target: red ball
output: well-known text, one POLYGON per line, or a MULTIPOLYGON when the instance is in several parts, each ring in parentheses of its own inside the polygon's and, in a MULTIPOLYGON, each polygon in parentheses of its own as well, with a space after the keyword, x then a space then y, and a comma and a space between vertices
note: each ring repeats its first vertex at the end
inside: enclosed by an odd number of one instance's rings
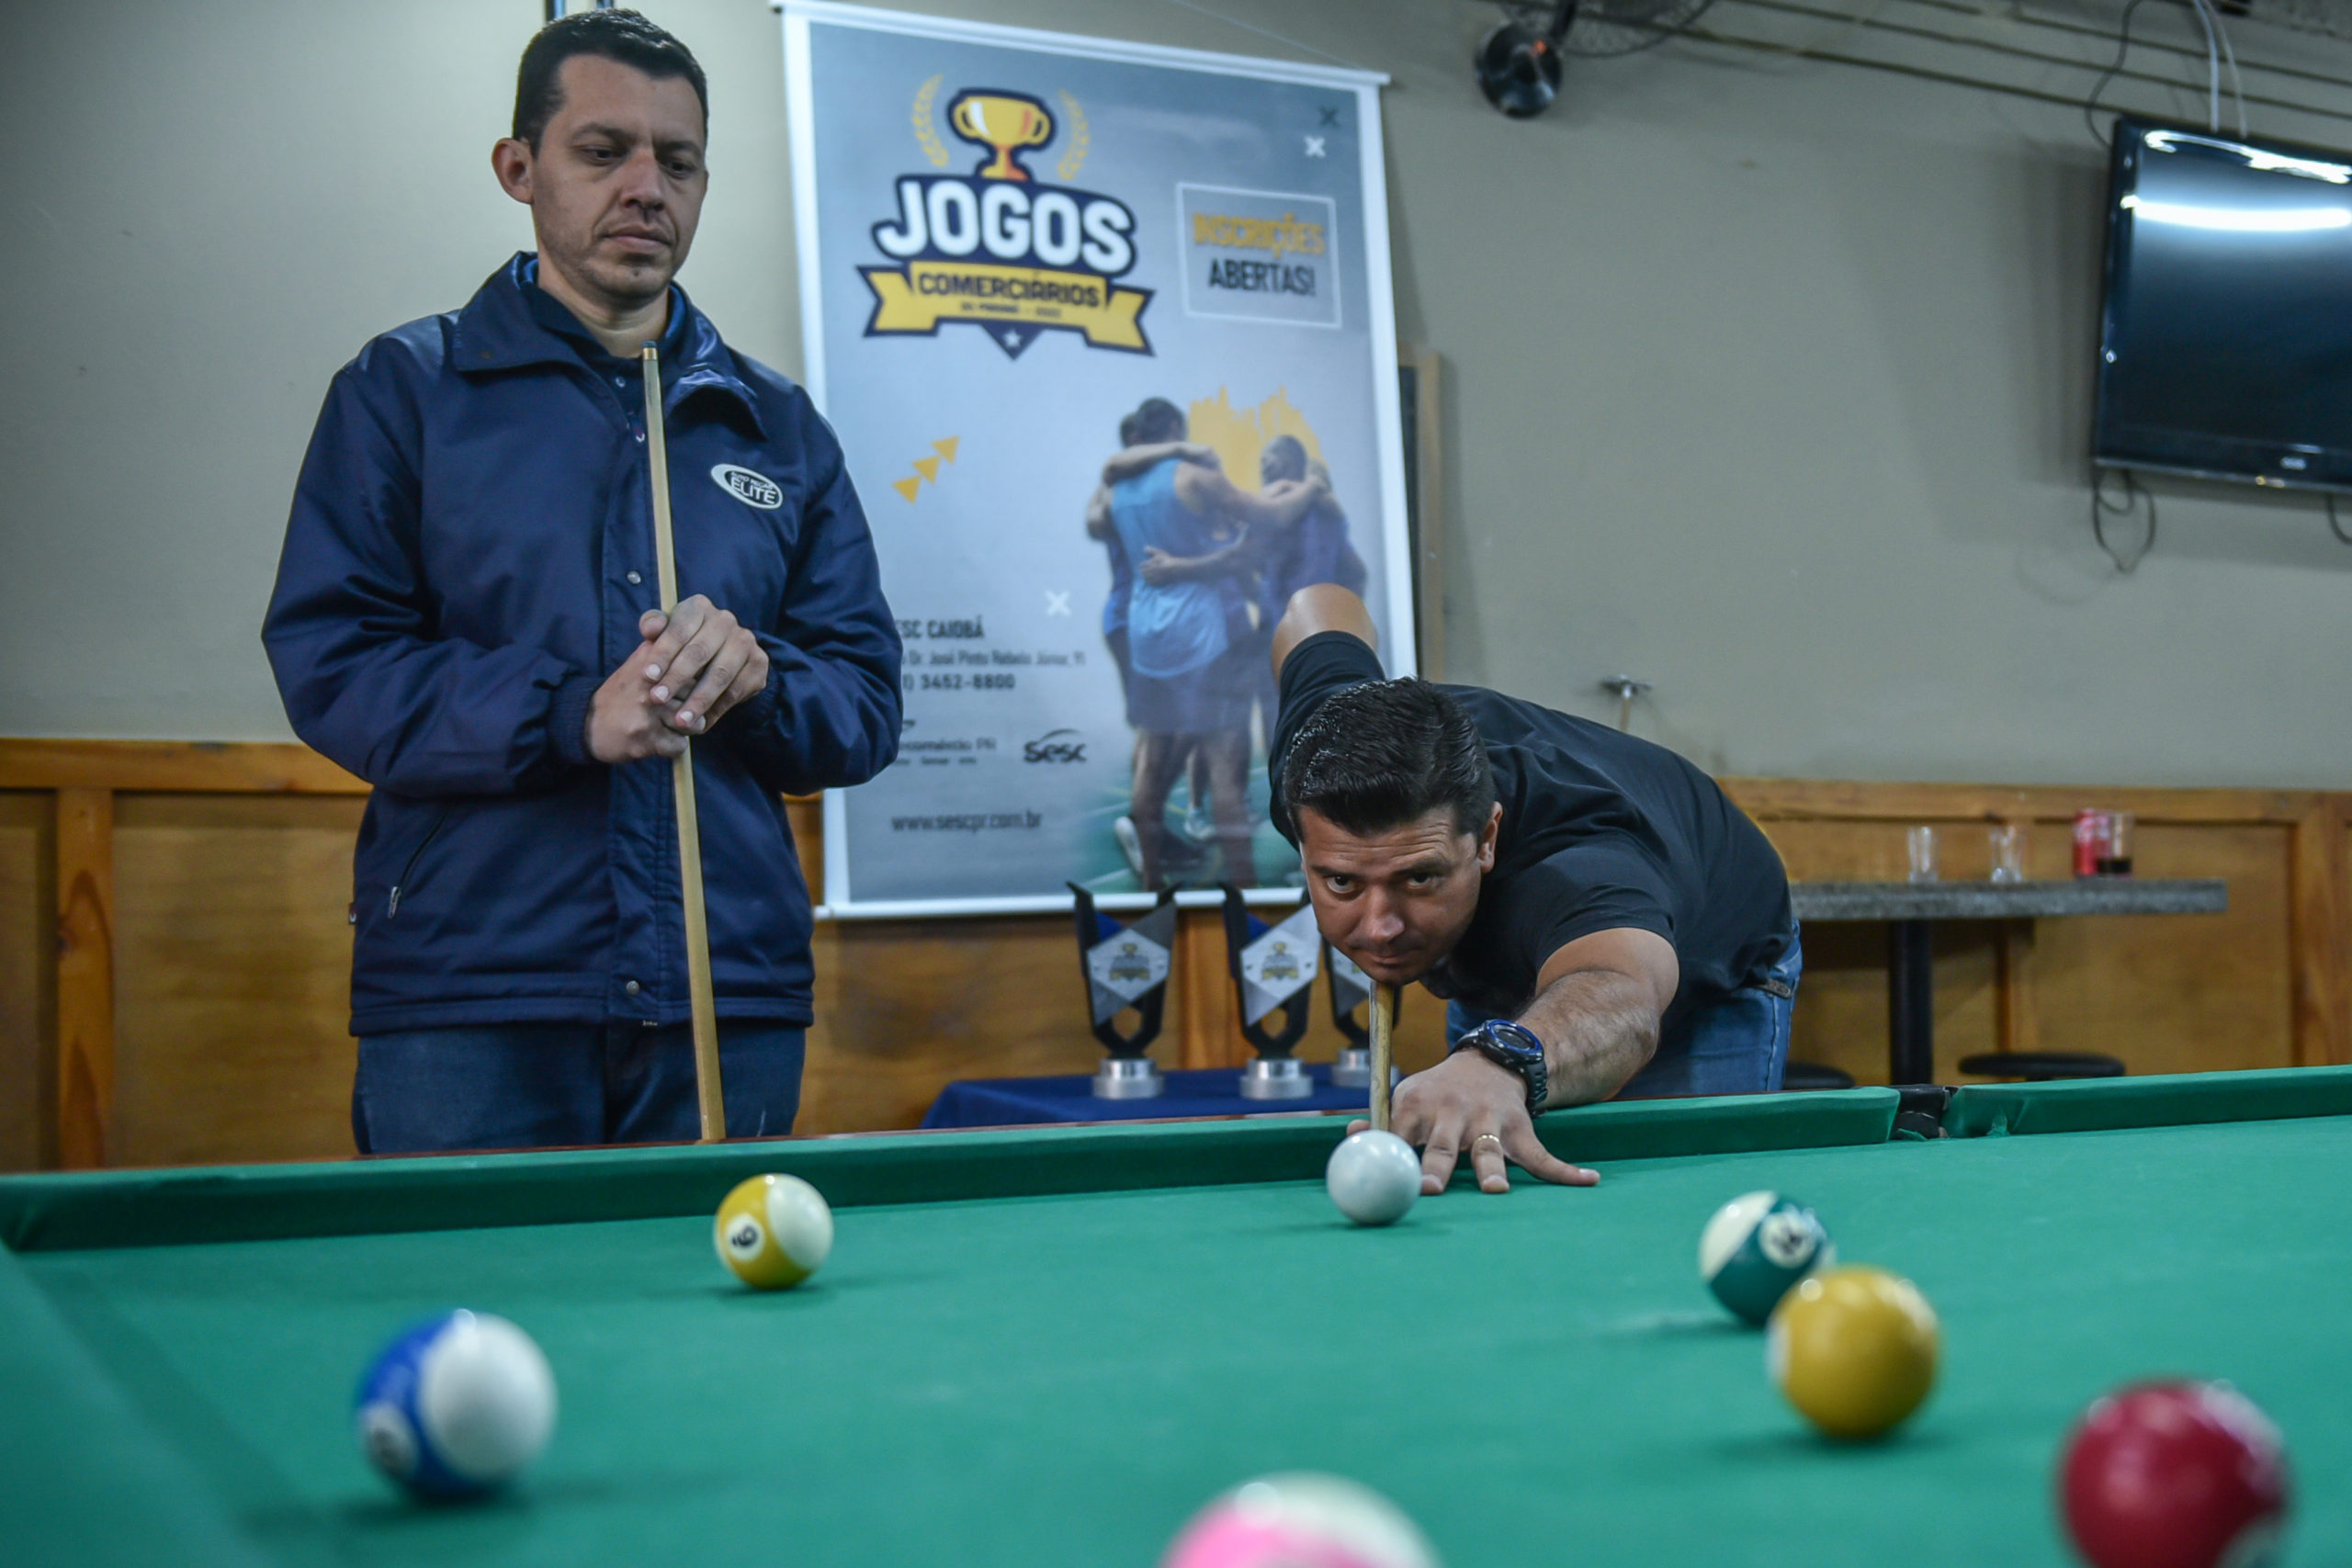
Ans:
POLYGON ((2059 1477, 2062 1509, 2075 1548, 2096 1568, 2238 1568, 2265 1561, 2284 1524, 2290 1488, 2280 1434, 2254 1404, 2226 1384, 2161 1382, 2133 1385, 2095 1402, 2077 1424, 2064 1452, 2059 1477))

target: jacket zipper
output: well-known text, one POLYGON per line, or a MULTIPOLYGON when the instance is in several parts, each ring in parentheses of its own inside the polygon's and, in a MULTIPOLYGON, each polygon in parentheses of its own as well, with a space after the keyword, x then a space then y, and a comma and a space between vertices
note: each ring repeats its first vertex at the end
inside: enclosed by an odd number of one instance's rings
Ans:
POLYGON ((387 919, 396 918, 403 891, 425 850, 438 834, 449 813, 446 807, 436 815, 432 826, 409 856, 399 877, 390 887, 387 908, 387 919))

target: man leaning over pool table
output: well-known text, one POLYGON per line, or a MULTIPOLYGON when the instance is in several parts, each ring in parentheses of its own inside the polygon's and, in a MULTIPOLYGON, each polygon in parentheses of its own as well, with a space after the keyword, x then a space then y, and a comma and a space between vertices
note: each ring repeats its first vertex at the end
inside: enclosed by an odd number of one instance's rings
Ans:
POLYGON ((1557 1184, 1593 1185, 1598 1175, 1554 1157, 1534 1134, 1534 1113, 1608 1098, 1772 1091, 1780 1089, 1802 955, 1784 873, 1773 847, 1708 776, 1672 751, 1611 728, 1483 689, 1384 678, 1370 615, 1355 593, 1319 584, 1292 597, 1272 640, 1281 705, 1268 765, 1274 824, 1299 850, 1321 934, 1384 986, 1418 981, 1448 1001, 1448 1058, 1398 1085, 1393 1130, 1423 1149, 1423 1192, 1441 1192, 1465 1151, 1483 1191, 1508 1191, 1507 1160, 1557 1184))

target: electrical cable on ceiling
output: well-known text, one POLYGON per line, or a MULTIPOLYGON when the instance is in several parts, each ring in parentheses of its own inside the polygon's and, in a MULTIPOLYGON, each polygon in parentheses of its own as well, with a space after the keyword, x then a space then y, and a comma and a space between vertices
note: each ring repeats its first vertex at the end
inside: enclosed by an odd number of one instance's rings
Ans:
MULTIPOLYGON (((2243 81, 2227 28, 2211 0, 2184 0, 2194 13, 2205 37, 2208 71, 2208 129, 2217 134, 2220 130, 2221 75, 2225 63, 2229 76, 2238 131, 2242 137, 2249 133, 2243 81)), ((2083 107, 2086 122, 2098 144, 2108 146, 2108 138, 2100 134, 2093 115, 2100 96, 2122 68, 2132 43, 2131 28, 2132 17, 2143 0, 2130 0, 2119 20, 2117 57, 2098 78, 2083 107)))
POLYGON ((2102 551, 2108 555, 2121 574, 2130 574, 2152 550, 2157 537, 2157 512, 2154 495, 2142 488, 2131 469, 2112 470, 2095 468, 2091 498, 2091 517, 2095 538, 2102 551), (2136 509, 2136 502, 2143 500, 2146 502, 2148 517, 2145 536, 2138 550, 2128 557, 2111 545, 2106 534, 2107 518, 2131 515, 2136 509), (2124 499, 2120 506, 2109 504, 2106 500, 2106 478, 2109 471, 2120 472, 2123 480, 2124 499))
POLYGON ((2236 108, 2236 118, 2239 136, 2245 137, 2250 134, 2245 108, 2245 97, 2234 51, 2228 31, 2214 0, 2202 0, 2211 18, 2214 29, 2220 42, 2236 108))
POLYGON ((2197 12, 2207 39, 2209 75, 2209 131, 2220 133, 2220 79, 2222 64, 2226 62, 2236 103, 2238 131, 2241 136, 2247 134, 2243 85, 2238 74, 2234 54, 2225 27, 2213 0, 2189 0, 2197 12))
POLYGON ((2219 119, 2220 75, 2219 52, 2215 39, 2212 20, 2202 0, 2187 0, 2205 36, 2209 82, 2209 106, 2208 130, 2218 135, 2220 129, 2219 119))
MULTIPOLYGON (((2055 52, 1994 39, 1980 30, 1964 36, 1885 17, 1881 8, 1900 5, 1904 12, 1954 12, 1982 20, 1982 10, 1950 0, 1874 0, 1860 12, 1827 8, 1834 0, 1718 0, 1713 17, 1755 11, 1827 22, 1845 30, 1918 39, 1978 55, 2024 61, 2059 72, 2080 71, 2097 75, 2098 101, 2120 81, 2171 91, 2182 86, 2179 77, 2161 70, 2134 70, 2124 62, 2132 47, 2148 54, 2194 59, 2207 54, 2201 30, 2194 47, 2127 33, 2116 62, 2106 72, 2069 52, 2055 52)), ((1806 61, 1852 66, 2085 111, 2087 104, 2082 92, 2055 91, 1966 69, 1941 69, 1824 46, 1818 39, 1797 43, 1736 33, 1696 23, 1675 34, 1690 43, 1746 51, 1781 61, 1806 61)), ((2245 66, 2290 84, 2314 84, 2328 89, 2324 100, 2278 96, 2277 90, 2247 91, 2233 70, 2233 96, 2241 100, 2241 119, 2256 105, 2295 115, 2352 122, 2352 97, 2344 93, 2352 77, 2257 62, 2245 66)), ((2009 15, 2002 21, 2030 35, 2113 40, 2116 31, 2055 21, 2033 15, 2009 15)), ((2224 66, 2235 61, 2227 31, 2220 34, 2224 66)), ((2090 135, 2106 147, 2095 119, 2086 115, 2090 135)))
MULTIPOLYGON (((1701 28, 1685 29, 1703 41, 1728 44, 1737 42, 1769 55, 1781 57, 1778 62, 1792 71, 1812 61, 1840 59, 1830 48, 1842 43, 1850 36, 1866 28, 1883 28, 1879 16, 1890 0, 1871 0, 1855 12, 1833 16, 1810 6, 1782 4, 1778 0, 1747 0, 1759 8, 1805 17, 1826 17, 1829 24, 1802 42, 1761 44, 1737 40, 1701 28)), ((1888 31, 1904 30, 1929 36, 1925 29, 1883 28, 1888 31)), ((1946 35, 1934 35, 1939 41, 1946 41, 1946 35)))
POLYGON ((1167 4, 1190 11, 1353 70, 1369 71, 1374 69, 1356 61, 1333 53, 1283 34, 1229 15, 1193 0, 1162 0, 1167 4))
POLYGON ((2131 28, 2133 16, 2145 0, 2129 0, 2120 19, 2117 53, 2113 61, 2096 81, 2082 107, 2086 125, 2094 141, 2104 148, 2109 144, 2109 138, 2101 131, 2094 117, 2102 94, 2122 68, 2131 46, 2131 28))
POLYGON ((2331 531, 2338 542, 2352 547, 2352 534, 2347 534, 2338 519, 2335 495, 2332 492, 2324 494, 2326 518, 2331 531))

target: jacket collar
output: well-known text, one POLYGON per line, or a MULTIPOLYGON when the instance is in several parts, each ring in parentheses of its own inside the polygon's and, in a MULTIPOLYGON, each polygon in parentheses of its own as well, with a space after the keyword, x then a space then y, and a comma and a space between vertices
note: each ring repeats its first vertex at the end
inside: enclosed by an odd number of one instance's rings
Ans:
MULTIPOLYGON (((574 366, 581 363, 571 345, 537 321, 523 290, 537 287, 533 280, 537 258, 530 253, 518 253, 486 281, 458 315, 453 345, 456 368, 464 375, 481 375, 543 365, 574 366)), ((664 364, 665 406, 674 410, 695 392, 707 390, 722 394, 735 403, 764 438, 766 434, 756 395, 733 368, 731 355, 710 321, 673 284, 673 321, 663 347, 667 355, 676 344, 672 361, 664 364)))

